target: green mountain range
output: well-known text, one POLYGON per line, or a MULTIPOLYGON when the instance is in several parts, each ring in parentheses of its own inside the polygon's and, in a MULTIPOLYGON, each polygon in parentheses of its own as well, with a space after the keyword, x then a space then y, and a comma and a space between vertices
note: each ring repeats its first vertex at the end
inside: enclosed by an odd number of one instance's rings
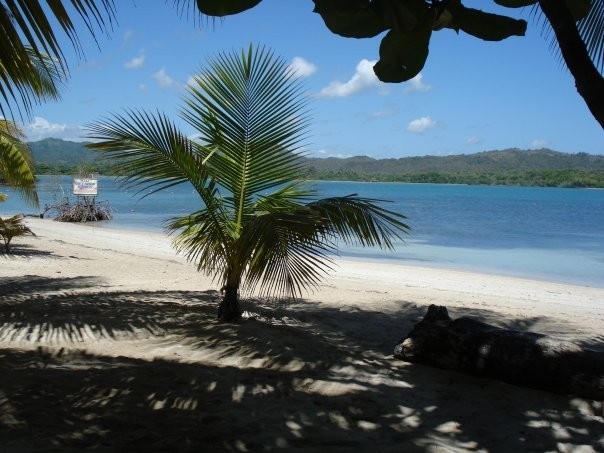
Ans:
MULTIPOLYGON (((507 149, 464 155, 407 157, 396 159, 376 159, 365 156, 345 158, 308 158, 308 177, 312 179, 327 180, 378 181, 441 183, 489 184, 576 187, 604 187, 604 156, 584 153, 570 154, 545 149, 533 150, 507 149)), ((50 138, 29 143, 38 174, 77 174, 84 168, 89 172, 112 174, 110 162, 99 162, 98 154, 86 148, 85 143, 50 138)))

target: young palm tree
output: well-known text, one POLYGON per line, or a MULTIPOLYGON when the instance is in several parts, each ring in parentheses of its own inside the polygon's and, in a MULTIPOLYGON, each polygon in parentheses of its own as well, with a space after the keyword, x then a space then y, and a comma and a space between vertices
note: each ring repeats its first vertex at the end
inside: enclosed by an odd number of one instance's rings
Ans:
POLYGON ((190 139, 163 115, 132 111, 92 125, 91 138, 99 141, 90 146, 118 162, 119 169, 126 174, 124 184, 154 191, 187 182, 191 183, 202 202, 198 211, 186 216, 172 219, 167 225, 167 231, 176 234, 174 245, 201 269, 219 281, 225 293, 219 307, 219 320, 230 321, 240 317, 239 291, 243 284, 252 289, 259 285, 266 295, 286 294, 297 297, 305 288, 315 286, 330 268, 330 254, 336 250, 336 238, 366 246, 392 247, 392 241, 408 231, 403 216, 380 207, 375 200, 351 196, 317 199, 315 191, 298 179, 305 173, 301 152, 309 121, 306 98, 299 82, 283 60, 273 56, 272 52, 251 47, 245 52, 221 55, 209 62, 209 69, 203 70, 189 87, 181 117, 198 130, 198 139, 190 139))
POLYGON ((19 215, 15 215, 15 216, 5 219, 0 218, 0 236, 4 242, 4 250, 7 254, 11 252, 10 244, 13 238, 23 236, 30 235, 35 236, 35 234, 27 227, 23 221, 23 216, 19 215))

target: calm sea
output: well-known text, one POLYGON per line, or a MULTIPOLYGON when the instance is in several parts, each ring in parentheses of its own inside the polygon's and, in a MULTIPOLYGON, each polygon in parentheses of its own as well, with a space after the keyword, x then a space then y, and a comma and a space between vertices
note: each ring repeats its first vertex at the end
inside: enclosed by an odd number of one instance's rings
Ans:
MULTIPOLYGON (((594 286, 604 287, 604 190, 416 184, 336 182, 313 182, 314 186, 325 196, 357 194, 364 197, 388 200, 387 208, 406 214, 412 230, 411 235, 392 252, 352 247, 341 249, 341 255, 371 260, 380 259, 436 267, 454 268, 594 286)), ((124 191, 110 178, 100 178, 98 200, 108 200, 114 211, 114 219, 94 226, 153 231, 162 231, 162 223, 166 218, 191 212, 199 207, 199 202, 191 188, 183 185, 141 199, 135 192, 124 191)), ((41 176, 38 187, 42 206, 71 193, 71 177, 41 176)), ((10 196, 0 207, 1 214, 33 213, 34 209, 24 204, 20 197, 7 188, 1 189, 10 196)))

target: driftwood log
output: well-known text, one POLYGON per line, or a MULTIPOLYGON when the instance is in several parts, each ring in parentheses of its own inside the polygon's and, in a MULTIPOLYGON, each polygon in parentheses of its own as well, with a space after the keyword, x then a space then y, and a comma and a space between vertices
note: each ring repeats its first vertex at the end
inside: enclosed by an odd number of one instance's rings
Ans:
POLYGON ((564 394, 571 394, 592 399, 604 399, 604 353, 584 348, 574 343, 558 340, 539 334, 499 328, 465 317, 453 320, 449 317, 446 307, 431 305, 423 319, 415 325, 412 331, 395 346, 394 356, 403 360, 500 380, 513 384, 564 394))

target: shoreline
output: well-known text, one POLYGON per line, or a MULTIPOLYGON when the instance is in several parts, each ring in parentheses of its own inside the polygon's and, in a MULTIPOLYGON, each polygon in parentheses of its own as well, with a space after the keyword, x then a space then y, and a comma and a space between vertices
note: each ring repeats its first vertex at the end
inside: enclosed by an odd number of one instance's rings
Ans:
POLYGON ((255 451, 266 449, 297 451, 507 451, 598 451, 604 448, 603 402, 512 386, 501 382, 396 360, 392 356, 394 345, 423 317, 429 304, 446 305, 452 318, 468 316, 496 326, 549 335, 604 352, 601 328, 604 323, 604 289, 466 272, 340 259, 336 270, 315 289, 296 302, 265 300, 254 294, 243 294, 244 319, 236 324, 217 323, 218 286, 177 255, 165 234, 138 233, 30 218, 25 221, 38 236, 14 239, 14 255, 0 255, 0 396, 4 412, 0 418, 0 443, 7 452, 99 449, 103 451, 255 451))
MULTIPOLYGON (((527 269, 508 268, 504 270, 501 265, 484 265, 478 261, 471 264, 444 260, 432 259, 423 259, 418 256, 417 247, 428 249, 449 248, 459 253, 474 253, 481 250, 456 246, 447 247, 415 242, 414 238, 410 238, 403 244, 398 246, 392 254, 378 249, 364 248, 342 249, 341 253, 331 257, 335 260, 356 261, 371 263, 381 263, 387 265, 417 267, 429 269, 436 271, 455 271, 539 281, 545 283, 556 283, 593 288, 604 289, 604 277, 598 280, 591 278, 554 275, 543 270, 527 272, 527 269), (416 248, 405 256, 406 247, 416 248)), ((162 236, 169 239, 174 236, 168 236, 161 228, 155 227, 144 229, 137 222, 124 225, 112 224, 113 220, 107 222, 89 222, 79 224, 85 228, 94 228, 102 230, 111 230, 143 235, 150 234, 162 236)), ((549 253, 549 249, 527 249, 527 253, 549 253)), ((26 215, 26 219, 39 219, 34 215, 26 215)), ((506 250, 501 248, 500 253, 506 250)), ((420 250, 419 255, 423 254, 420 250)))
MULTIPOLYGON (((303 300, 334 306, 339 304, 346 305, 348 301, 360 306, 359 296, 365 297, 368 304, 378 303, 395 310, 399 301, 409 301, 425 308, 432 303, 447 306, 455 314, 474 309, 491 309, 503 315, 512 315, 517 318, 547 315, 564 319, 571 314, 582 320, 583 329, 556 327, 555 332, 544 329, 546 334, 555 333, 572 340, 573 333, 585 332, 579 336, 586 338, 604 325, 604 288, 474 271, 466 269, 433 267, 386 260, 337 257, 334 261, 334 268, 317 287, 304 293, 303 300)), ((13 247, 26 246, 28 250, 47 249, 50 256, 66 257, 64 269, 53 269, 53 264, 62 267, 60 260, 47 258, 41 254, 11 263, 8 275, 16 276, 33 272, 48 277, 58 274, 75 278, 82 275, 93 276, 97 274, 107 281, 107 288, 169 288, 192 291, 216 290, 220 287, 172 248, 170 237, 163 233, 148 231, 98 227, 93 224, 63 223, 48 219, 27 218, 26 222, 38 237, 14 238, 13 247), (118 269, 130 269, 131 275, 120 274, 118 269), (155 280, 147 273, 155 273, 161 277, 155 280), (140 265, 140 271, 133 270, 140 265)), ((256 298, 260 295, 242 291, 242 297, 256 298)))

